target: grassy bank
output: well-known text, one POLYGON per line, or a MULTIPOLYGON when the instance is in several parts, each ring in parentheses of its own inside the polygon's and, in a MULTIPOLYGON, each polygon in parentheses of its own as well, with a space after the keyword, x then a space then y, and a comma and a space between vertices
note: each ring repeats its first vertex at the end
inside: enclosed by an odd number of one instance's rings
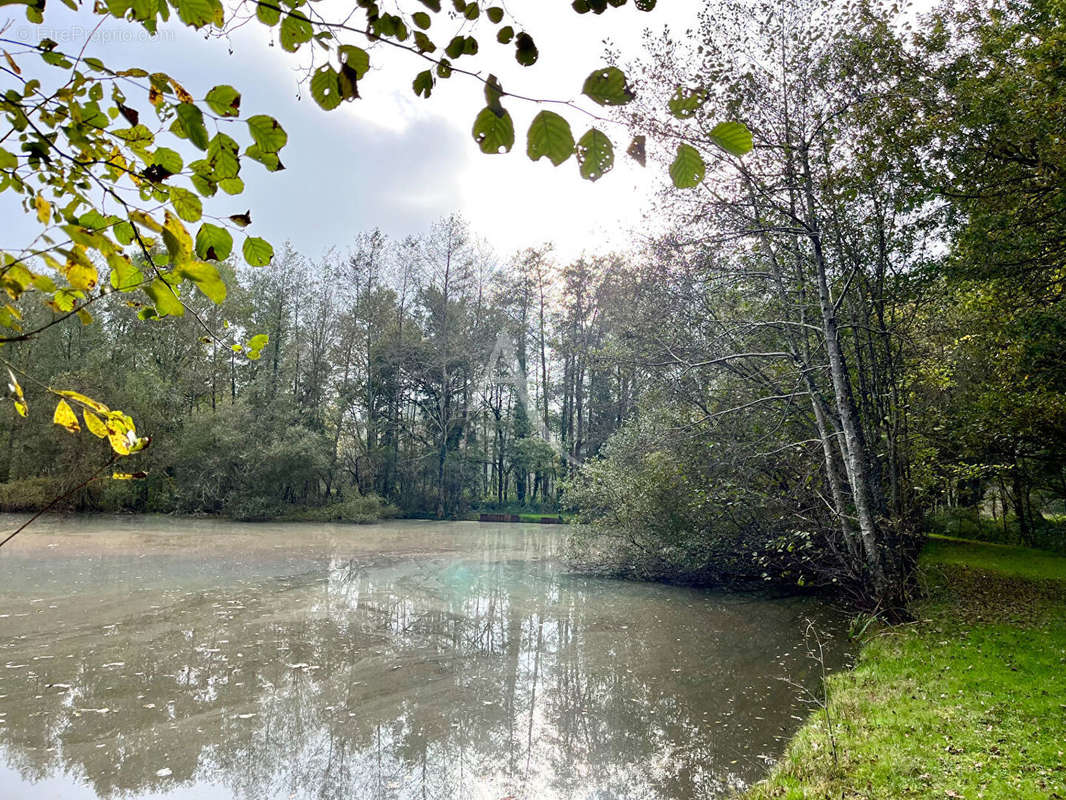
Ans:
POLYGON ((1008 800, 1066 798, 1066 558, 1039 551, 935 537, 923 556, 923 576, 929 594, 914 608, 916 623, 869 633, 855 670, 830 677, 829 685, 831 729, 823 714, 815 714, 793 740, 772 776, 746 793, 746 800, 848 798, 891 800, 895 798, 980 798, 1008 800))

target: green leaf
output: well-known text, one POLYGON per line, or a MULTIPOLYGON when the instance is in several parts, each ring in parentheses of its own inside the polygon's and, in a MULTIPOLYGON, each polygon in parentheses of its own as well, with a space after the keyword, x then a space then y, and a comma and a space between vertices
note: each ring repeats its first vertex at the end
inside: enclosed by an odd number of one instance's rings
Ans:
POLYGON ((512 26, 508 25, 508 26, 501 27, 497 33, 497 41, 501 44, 507 44, 514 38, 514 30, 512 26))
POLYGON ((515 55, 516 61, 523 66, 532 66, 537 60, 539 56, 539 52, 531 36, 524 32, 519 34, 515 39, 516 50, 515 55))
POLYGON ((175 110, 178 123, 186 138, 200 150, 206 150, 209 139, 207 130, 204 124, 202 111, 196 105, 189 103, 180 103, 175 110))
POLYGON ((219 0, 178 0, 175 4, 179 18, 186 24, 196 29, 208 24, 213 24, 221 29, 224 19, 224 13, 219 0))
POLYGON ((454 36, 445 49, 445 53, 452 59, 456 59, 462 55, 464 50, 465 37, 461 36, 454 36))
POLYGON ((163 281, 157 278, 150 283, 144 290, 155 306, 159 316, 183 316, 185 308, 175 295, 175 290, 163 281))
POLYGON ((180 172, 183 167, 183 162, 181 156, 175 151, 169 148, 164 147, 160 147, 153 153, 150 165, 157 165, 170 175, 174 175, 180 172))
POLYGON ((243 244, 242 250, 245 261, 251 266, 256 267, 264 267, 268 265, 273 257, 273 248, 267 241, 259 237, 247 237, 243 244))
POLYGON ((142 273, 131 261, 128 257, 119 253, 108 254, 107 260, 110 268, 110 283, 113 288, 120 290, 127 291, 141 283, 143 279, 142 273))
POLYGON ((624 73, 616 67, 608 67, 593 72, 585 80, 582 91, 595 102, 602 106, 615 106, 627 104, 636 96, 628 87, 624 73))
POLYGON ((135 235, 133 225, 127 221, 121 221, 112 228, 116 240, 121 244, 125 246, 131 244, 135 235))
POLYGON ((220 85, 211 89, 206 96, 206 101, 209 107, 218 115, 224 117, 234 117, 239 115, 241 95, 234 87, 227 85, 220 85))
POLYGON ((18 158, 8 151, 0 147, 0 169, 12 169, 18 166, 18 158))
POLYGON ((244 191, 244 184, 243 180, 237 177, 236 177, 219 180, 218 185, 227 195, 237 195, 244 191))
POLYGON ((676 157, 669 169, 669 173, 675 186, 680 189, 696 187, 703 180, 705 173, 705 164, 699 152, 692 146, 683 143, 678 146, 676 157))
POLYGON ((191 261, 184 264, 177 269, 178 274, 184 278, 192 281, 203 294, 216 304, 223 302, 226 296, 226 286, 215 266, 203 261, 191 261))
POLYGON ((412 15, 412 19, 415 25, 424 30, 430 28, 431 24, 431 19, 428 13, 422 12, 416 12, 412 15))
POLYGON ((743 156, 753 149, 753 139, 750 131, 744 124, 737 122, 722 122, 715 126, 710 133, 711 138, 718 147, 735 156, 743 156))
POLYGON ((200 198, 192 192, 180 187, 170 187, 170 199, 175 211, 181 219, 190 222, 198 221, 202 215, 202 204, 200 198))
POLYGON ((428 98, 431 94, 434 84, 434 80, 430 70, 426 70, 417 74, 413 81, 413 89, 416 95, 420 95, 428 98))
POLYGON ((494 24, 498 24, 502 21, 504 14, 503 9, 494 5, 486 10, 486 14, 491 22, 494 24))
POLYGON ((293 10, 283 19, 279 32, 279 38, 282 48, 288 52, 294 52, 299 49, 300 45, 310 40, 313 34, 312 26, 306 15, 297 10, 293 10))
POLYGON ((77 217, 77 224, 85 228, 92 230, 101 230, 108 226, 108 221, 100 212, 95 209, 91 209, 77 217))
POLYGON ((573 152, 575 145, 570 126, 567 120, 553 112, 545 110, 538 113, 531 123, 527 136, 527 154, 531 160, 536 161, 546 155, 556 167, 567 160, 573 152))
POLYGON ((576 150, 581 176, 589 181, 595 181, 611 170, 614 164, 614 157, 613 146, 608 137, 596 128, 592 128, 581 137, 577 144, 576 150))
POLYGON ((707 96, 705 91, 701 89, 690 90, 679 86, 668 103, 669 110, 673 116, 679 119, 686 119, 691 118, 706 100, 707 96))
POLYGON ((340 92, 339 78, 338 73, 327 63, 313 73, 310 83, 311 95, 318 105, 325 110, 332 110, 338 107, 342 100, 340 92))
POLYGON ((269 26, 276 25, 280 19, 280 15, 279 0, 267 0, 267 3, 262 0, 258 0, 256 12, 257 16, 260 22, 269 26))
POLYGON ((240 166, 239 155, 239 146, 235 140, 223 133, 218 133, 210 142, 207 150, 208 162, 212 171, 209 177, 219 180, 236 177, 239 173, 240 166))
POLYGON ((354 70, 358 79, 362 79, 368 71, 370 66, 370 61, 369 54, 361 48, 351 45, 341 45, 337 50, 341 63, 354 70))
POLYGON ((193 185, 199 194, 205 197, 213 197, 217 192, 217 184, 211 180, 198 174, 193 174, 190 178, 193 185))
POLYGON ((513 123, 508 112, 501 108, 503 114, 499 114, 491 108, 486 107, 478 115, 473 126, 472 135, 483 153, 490 154, 497 154, 503 152, 509 152, 513 146, 515 137, 513 123))
POLYGON ((220 261, 226 259, 232 251, 233 240, 231 234, 224 228, 205 222, 201 226, 196 236, 195 243, 195 252, 200 259, 220 261))
POLYGON ((249 118, 247 122, 250 134, 260 151, 264 153, 277 153, 287 142, 287 134, 275 118, 266 115, 256 115, 249 118))
POLYGON ((504 93, 501 85, 495 75, 490 74, 484 84, 484 94, 487 106, 498 116, 502 115, 504 110, 500 101, 504 93))
POLYGON ((422 53, 433 52, 437 49, 432 40, 421 31, 415 31, 414 36, 414 40, 418 50, 422 53))
MULTIPOLYGON (((113 135, 125 141, 133 147, 146 147, 154 142, 154 136, 150 130, 143 124, 138 124, 128 128, 112 130, 113 135)), ((178 118, 177 124, 183 136, 187 137, 182 127, 181 118, 182 114, 189 114, 193 113, 186 110, 184 112, 181 105, 177 108, 178 118)))
POLYGON ((252 145, 246 149, 245 155, 254 160, 264 165, 268 171, 273 172, 285 169, 276 153, 265 152, 257 145, 252 145))

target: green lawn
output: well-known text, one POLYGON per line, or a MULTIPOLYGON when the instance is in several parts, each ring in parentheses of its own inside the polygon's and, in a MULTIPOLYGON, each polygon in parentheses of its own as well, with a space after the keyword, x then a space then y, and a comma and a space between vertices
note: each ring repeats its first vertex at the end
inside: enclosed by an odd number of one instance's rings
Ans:
POLYGON ((1008 800, 1066 798, 1066 558, 1038 551, 937 537, 931 541, 922 558, 927 597, 915 606, 916 623, 869 633, 856 668, 830 678, 830 708, 837 754, 835 758, 824 715, 812 715, 768 780, 747 792, 746 800, 837 798, 983 798, 1008 800))

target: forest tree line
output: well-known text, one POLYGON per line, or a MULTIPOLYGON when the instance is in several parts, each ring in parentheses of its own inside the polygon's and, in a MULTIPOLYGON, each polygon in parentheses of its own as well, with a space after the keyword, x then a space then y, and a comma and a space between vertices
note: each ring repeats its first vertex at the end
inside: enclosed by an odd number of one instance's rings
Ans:
MULTIPOLYGON (((95 483, 70 499, 75 508, 224 513, 249 520, 304 513, 361 519, 387 512, 453 518, 477 509, 558 509, 562 482, 573 464, 594 453, 633 409, 638 389, 636 370, 611 359, 612 343, 622 336, 636 287, 622 258, 593 258, 559 266, 547 247, 500 260, 454 215, 424 234, 396 242, 377 231, 358 235, 348 252, 329 254, 315 263, 286 246, 266 269, 227 265, 228 297, 218 306, 198 296, 187 297, 197 313, 148 325, 138 320, 125 295, 112 294, 91 323, 50 327, 19 349, 17 362, 42 383, 77 385, 126 409, 154 441, 136 462, 148 477, 133 484, 95 483), (268 343, 253 361, 230 347, 254 334, 267 334, 268 343)), ((45 432, 19 418, 4 417, 0 499, 6 509, 37 507, 92 472, 105 453, 56 429, 45 432)), ((28 401, 42 414, 51 408, 39 389, 27 383, 28 401)), ((46 314, 26 303, 26 317, 46 314)))

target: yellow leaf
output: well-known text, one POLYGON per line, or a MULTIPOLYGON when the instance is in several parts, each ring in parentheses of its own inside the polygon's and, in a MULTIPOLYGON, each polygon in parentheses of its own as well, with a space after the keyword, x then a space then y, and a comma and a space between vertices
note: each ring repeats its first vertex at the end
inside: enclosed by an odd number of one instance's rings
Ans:
POLYGON ((107 427, 99 417, 91 411, 87 409, 83 409, 83 416, 87 429, 93 434, 99 438, 107 438, 109 434, 107 427))
POLYGON ((53 417, 53 422, 58 425, 64 428, 71 433, 77 433, 80 429, 80 425, 74 412, 68 403, 64 400, 60 400, 57 405, 53 417))
POLYGON ((193 104, 195 101, 191 94, 173 78, 171 77, 169 81, 181 103, 186 103, 193 104))
POLYGON ((48 224, 50 218, 51 204, 40 195, 35 196, 34 203, 39 221, 43 224, 48 224))
POLYGON ((127 440, 125 434, 111 431, 108 437, 113 450, 120 455, 129 455, 131 451, 127 440))
POLYGON ((0 307, 0 326, 6 327, 16 331, 21 331, 21 326, 19 322, 21 318, 21 312, 14 306, 10 304, 5 304, 0 307))
POLYGON ((10 264, 0 275, 0 285, 13 300, 17 300, 21 295, 33 282, 34 274, 20 264, 10 264))
POLYGON ((94 265, 75 262, 71 262, 68 266, 66 273, 67 280, 75 289, 84 290, 92 290, 97 284, 99 280, 98 271, 94 265))
POLYGON ((164 228, 162 232, 165 245, 175 264, 181 264, 191 259, 193 251, 193 241, 180 219, 173 215, 168 208, 165 212, 165 219, 164 228))
POLYGON ((28 413, 28 406, 25 400, 23 391, 12 371, 9 369, 10 382, 9 389, 14 398, 14 404, 16 412, 22 417, 26 417, 28 413))
POLYGON ((135 426, 131 417, 127 414, 118 410, 108 411, 108 417, 110 423, 121 427, 124 431, 135 432, 135 426))
POLYGON ((129 215, 131 220, 153 231, 158 233, 163 230, 162 226, 153 218, 145 212, 138 210, 132 210, 129 215))
POLYGON ((99 414, 107 414, 111 413, 109 407, 83 394, 69 390, 61 390, 56 393, 88 407, 99 414))
POLYGON ((137 480, 147 478, 147 472, 141 471, 135 473, 117 472, 113 472, 111 477, 115 480, 137 480))
POLYGON ((126 413, 119 411, 110 411, 107 415, 106 425, 108 432, 108 438, 113 450, 120 455, 129 455, 147 446, 150 440, 146 437, 142 438, 137 437, 133 420, 126 413))

